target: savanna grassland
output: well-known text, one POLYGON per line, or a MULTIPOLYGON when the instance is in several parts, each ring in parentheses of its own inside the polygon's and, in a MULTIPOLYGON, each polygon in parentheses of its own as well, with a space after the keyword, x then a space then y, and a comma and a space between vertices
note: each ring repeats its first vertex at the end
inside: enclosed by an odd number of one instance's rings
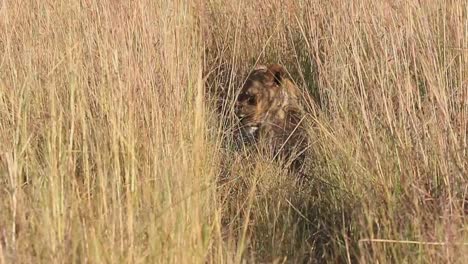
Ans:
POLYGON ((466 263, 468 252, 468 6, 464 0, 443 0, 257 1, 153 1, 147 0, 103 1, 2 0, 0 4, 0 263, 441 263, 466 263), (307 178, 299 181, 275 161, 246 148, 236 147, 232 137, 237 121, 233 113, 234 101, 247 72, 257 64, 281 63, 301 90, 307 111, 309 146, 305 163, 307 178))

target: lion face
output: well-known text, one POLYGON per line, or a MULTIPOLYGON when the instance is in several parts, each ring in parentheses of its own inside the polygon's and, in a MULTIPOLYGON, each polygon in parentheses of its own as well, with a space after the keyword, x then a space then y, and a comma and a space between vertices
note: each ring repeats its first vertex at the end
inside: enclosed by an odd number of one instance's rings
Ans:
POLYGON ((287 87, 289 83, 285 76, 285 69, 281 66, 276 64, 268 67, 264 66, 259 66, 250 73, 238 96, 235 108, 235 112, 240 120, 242 134, 251 138, 256 138, 261 130, 268 124, 281 122, 285 117, 286 106, 294 101, 290 100, 294 96, 287 87))

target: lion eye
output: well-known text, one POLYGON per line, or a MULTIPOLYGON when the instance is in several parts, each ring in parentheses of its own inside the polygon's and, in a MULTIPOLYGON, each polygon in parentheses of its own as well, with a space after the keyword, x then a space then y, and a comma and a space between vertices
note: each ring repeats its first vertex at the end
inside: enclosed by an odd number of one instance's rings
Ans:
POLYGON ((238 100, 239 101, 241 102, 247 100, 249 96, 247 95, 249 94, 243 93, 239 95, 238 100))
POLYGON ((247 102, 248 104, 252 105, 256 104, 256 98, 253 96, 249 97, 249 98, 247 102))

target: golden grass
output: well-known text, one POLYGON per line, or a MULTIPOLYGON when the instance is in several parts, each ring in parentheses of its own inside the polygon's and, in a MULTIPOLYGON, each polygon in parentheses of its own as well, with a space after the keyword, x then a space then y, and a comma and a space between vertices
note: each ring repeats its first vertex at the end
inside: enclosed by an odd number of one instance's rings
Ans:
POLYGON ((19 0, 0 3, 0 263, 78 262, 99 263, 223 263, 268 262, 461 263, 468 258, 468 180, 468 8, 464 1, 380 1, 364 0, 342 1, 195 1, 97 1, 85 0, 64 2, 19 0), (256 63, 283 63, 299 87, 304 90, 309 113, 311 146, 307 162, 308 180, 299 182, 269 158, 234 148, 232 133, 235 123, 232 112, 233 101, 246 73, 256 63))

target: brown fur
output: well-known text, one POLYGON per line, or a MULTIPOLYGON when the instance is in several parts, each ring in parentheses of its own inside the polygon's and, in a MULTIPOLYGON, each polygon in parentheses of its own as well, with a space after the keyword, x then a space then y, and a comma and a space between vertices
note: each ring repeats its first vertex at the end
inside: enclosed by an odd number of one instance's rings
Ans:
POLYGON ((288 77, 284 67, 278 64, 274 64, 269 66, 258 66, 250 73, 238 96, 236 103, 236 114, 240 119, 240 125, 241 135, 250 142, 257 142, 266 147, 275 157, 280 156, 287 157, 289 161, 293 162, 294 167, 302 166, 303 155, 307 140, 303 128, 304 112, 300 103, 301 96, 300 91, 288 77))

